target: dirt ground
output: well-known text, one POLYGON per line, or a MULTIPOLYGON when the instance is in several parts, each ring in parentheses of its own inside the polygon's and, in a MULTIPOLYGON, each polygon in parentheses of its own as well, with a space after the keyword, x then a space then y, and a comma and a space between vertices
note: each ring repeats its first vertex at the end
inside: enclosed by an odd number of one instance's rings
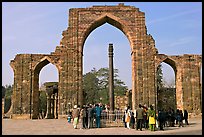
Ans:
POLYGON ((163 135, 183 135, 181 134, 188 135, 202 135, 202 119, 200 118, 195 118, 193 119, 189 119, 189 125, 188 125, 184 127, 166 127, 165 126, 164 131, 156 130, 158 131, 152 131, 143 129, 143 131, 138 130, 134 129, 129 129, 122 127, 101 128, 84 129, 80 129, 81 124, 80 126, 79 124, 77 129, 74 129, 72 124, 68 123, 66 119, 51 119, 31 120, 20 120, 6 119, 2 119, 2 135, 163 135))

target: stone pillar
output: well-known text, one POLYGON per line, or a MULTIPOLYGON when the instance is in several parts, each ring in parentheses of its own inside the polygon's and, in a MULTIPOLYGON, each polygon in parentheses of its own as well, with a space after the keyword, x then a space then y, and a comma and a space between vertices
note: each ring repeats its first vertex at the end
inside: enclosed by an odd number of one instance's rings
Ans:
POLYGON ((56 93, 55 98, 55 118, 58 119, 58 93, 56 93))
POLYGON ((55 98, 53 93, 51 96, 51 118, 54 118, 54 110, 55 106, 54 102, 55 98))
POLYGON ((109 44, 109 95, 110 109, 112 111, 114 111, 114 90, 113 75, 113 69, 114 71, 113 64, 113 44, 109 44))
POLYGON ((51 94, 49 92, 47 95, 47 108, 46 117, 47 119, 51 118, 51 94))

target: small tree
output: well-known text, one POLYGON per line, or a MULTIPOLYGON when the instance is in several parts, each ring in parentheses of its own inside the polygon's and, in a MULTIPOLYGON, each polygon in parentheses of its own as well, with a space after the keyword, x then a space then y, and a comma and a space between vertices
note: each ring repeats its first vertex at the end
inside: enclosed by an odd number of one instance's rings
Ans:
POLYGON ((5 93, 4 100, 4 113, 7 113, 9 110, 11 106, 11 96, 13 92, 13 85, 7 85, 3 88, 5 88, 5 92, 4 95, 5 93))

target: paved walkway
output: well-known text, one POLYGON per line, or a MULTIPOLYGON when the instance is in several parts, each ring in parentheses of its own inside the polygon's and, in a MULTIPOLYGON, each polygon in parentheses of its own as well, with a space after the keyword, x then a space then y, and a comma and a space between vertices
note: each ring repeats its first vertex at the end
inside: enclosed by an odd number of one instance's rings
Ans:
POLYGON ((196 118, 188 120, 190 125, 189 125, 185 127, 167 127, 163 128, 166 130, 162 131, 155 131, 143 130, 143 131, 132 129, 127 129, 123 127, 100 128, 86 129, 73 129, 73 125, 68 123, 67 123, 66 119, 53 119, 33 120, 18 120, 6 119, 2 119, 2 135, 163 135, 183 135, 181 134, 190 135, 202 135, 202 119, 194 119, 196 118))

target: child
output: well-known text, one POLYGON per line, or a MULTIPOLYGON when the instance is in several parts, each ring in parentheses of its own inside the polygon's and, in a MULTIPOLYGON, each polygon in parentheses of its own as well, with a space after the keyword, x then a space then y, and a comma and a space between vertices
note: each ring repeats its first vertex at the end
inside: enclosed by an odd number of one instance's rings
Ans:
POLYGON ((71 123, 71 112, 69 110, 68 115, 68 119, 67 117, 68 123, 71 123))

